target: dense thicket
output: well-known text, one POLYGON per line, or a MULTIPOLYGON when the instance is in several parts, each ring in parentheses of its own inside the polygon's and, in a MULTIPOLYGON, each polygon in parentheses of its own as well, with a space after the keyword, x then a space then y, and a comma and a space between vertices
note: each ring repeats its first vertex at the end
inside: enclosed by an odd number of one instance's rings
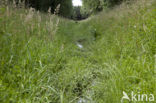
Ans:
POLYGON ((32 7, 36 9, 36 10, 45 11, 45 12, 48 11, 49 8, 51 8, 51 12, 54 13, 56 8, 57 8, 59 4, 60 6, 58 13, 58 14, 63 16, 66 17, 74 19, 79 20, 86 18, 91 14, 94 13, 101 11, 106 8, 110 7, 114 7, 112 6, 119 4, 123 1, 130 1, 128 0, 82 0, 83 4, 83 6, 81 7, 73 7, 72 2, 72 0, 8 0, 11 1, 16 1, 17 5, 19 2, 20 1, 24 1, 26 6, 28 7, 32 7))
POLYGON ((47 11, 50 7, 51 9, 52 14, 60 3, 60 5, 59 14, 64 16, 67 17, 71 15, 72 9, 72 0, 28 0, 27 3, 28 4, 33 7, 39 10, 47 11))
POLYGON ((59 14, 65 17, 70 17, 72 12, 72 0, 8 0, 11 1, 16 1, 16 3, 19 3, 19 1, 24 1, 26 5, 26 6, 35 8, 37 10, 44 11, 48 11, 49 8, 51 8, 51 11, 53 14, 58 5, 60 5, 59 12, 59 14))
POLYGON ((86 11, 90 13, 92 13, 100 11, 104 9, 105 8, 109 7, 113 7, 115 5, 119 4, 123 1, 130 1, 128 0, 83 0, 83 4, 86 11))
POLYGON ((114 7, 114 6, 119 4, 124 1, 131 1, 129 0, 82 0, 83 2, 83 6, 81 7, 77 6, 79 7, 74 7, 73 12, 72 19, 81 20, 86 18, 90 15, 98 12, 103 10, 104 9, 114 7))
POLYGON ((83 8, 79 6, 75 6, 74 8, 73 6, 73 10, 72 17, 71 18, 75 20, 80 20, 85 19, 90 15, 86 12, 84 11, 86 10, 81 9, 83 8))

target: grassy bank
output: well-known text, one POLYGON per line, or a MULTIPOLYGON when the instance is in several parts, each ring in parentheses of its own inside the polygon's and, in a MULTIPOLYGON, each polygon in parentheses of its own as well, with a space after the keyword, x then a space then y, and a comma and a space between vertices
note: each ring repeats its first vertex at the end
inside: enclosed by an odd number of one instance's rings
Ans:
MULTIPOLYGON (((129 94, 133 91, 137 94, 154 94, 156 97, 156 67, 155 69, 156 41, 156 2, 153 0, 142 0, 129 4, 123 4, 110 10, 104 11, 97 15, 90 18, 90 19, 78 22, 58 17, 54 15, 40 13, 35 11, 32 9, 20 9, 1 5, 0 8, 0 102, 3 103, 76 103, 82 99, 91 103, 120 103, 124 91, 129 94), (78 48, 77 43, 83 45, 83 48, 78 48)), ((129 103, 126 99, 124 103, 129 103)), ((141 103, 147 103, 145 101, 141 103)), ((136 103, 132 101, 131 103, 136 103)))

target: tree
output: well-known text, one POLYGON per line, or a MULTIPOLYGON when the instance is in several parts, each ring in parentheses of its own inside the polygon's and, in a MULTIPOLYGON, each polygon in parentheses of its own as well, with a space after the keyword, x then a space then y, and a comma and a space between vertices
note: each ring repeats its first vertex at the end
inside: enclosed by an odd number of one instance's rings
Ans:
POLYGON ((66 17, 70 17, 72 14, 73 7, 72 4, 72 0, 61 0, 60 5, 60 9, 59 14, 60 14, 66 17))
POLYGON ((37 10, 38 10, 42 11, 47 12, 49 8, 51 8, 51 12, 54 13, 55 10, 58 5, 60 5, 59 14, 60 15, 64 16, 65 17, 70 17, 72 12, 72 8, 73 10, 72 5, 72 0, 25 0, 27 6, 35 8, 37 10))
POLYGON ((83 5, 89 13, 95 13, 93 12, 101 11, 102 10, 101 1, 99 0, 83 0, 83 5))
POLYGON ((104 9, 105 8, 113 7, 114 6, 119 4, 123 1, 128 1, 126 0, 83 0, 83 4, 84 8, 87 8, 85 10, 90 13, 95 13, 104 9))

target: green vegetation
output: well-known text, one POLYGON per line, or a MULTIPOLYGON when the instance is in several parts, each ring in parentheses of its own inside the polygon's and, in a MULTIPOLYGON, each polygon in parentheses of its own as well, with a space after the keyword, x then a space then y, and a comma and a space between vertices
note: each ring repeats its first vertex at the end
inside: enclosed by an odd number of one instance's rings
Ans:
POLYGON ((83 10, 84 10, 89 13, 95 13, 103 10, 107 8, 108 7, 113 7, 118 4, 121 4, 123 1, 128 3, 130 1, 134 1, 132 0, 82 0, 83 2, 83 10))
MULTIPOLYGON (((37 12, 33 9, 19 9, 12 6, 8 6, 0 5, 0 103, 78 103, 79 98, 83 98, 90 103, 121 103, 122 92, 131 93, 131 91, 142 94, 154 94, 156 97, 156 70, 155 66, 156 44, 156 0, 140 0, 131 3, 128 5, 124 3, 117 7, 111 10, 104 11, 83 21, 77 22, 59 17, 54 15, 37 12), (83 48, 78 48, 77 43, 82 44, 83 48)), ((140 103, 147 103, 145 100, 140 103)), ((124 103, 129 103, 126 99, 124 103)), ((135 101, 130 103, 136 103, 135 101)))
POLYGON ((22 3, 27 7, 29 7, 36 8, 34 9, 44 12, 42 11, 46 12, 50 9, 52 13, 54 13, 56 8, 57 8, 59 4, 59 15, 66 17, 69 17, 67 18, 71 17, 72 13, 71 15, 72 11, 72 0, 1 0, 3 1, 12 2, 12 3, 20 5, 22 3))

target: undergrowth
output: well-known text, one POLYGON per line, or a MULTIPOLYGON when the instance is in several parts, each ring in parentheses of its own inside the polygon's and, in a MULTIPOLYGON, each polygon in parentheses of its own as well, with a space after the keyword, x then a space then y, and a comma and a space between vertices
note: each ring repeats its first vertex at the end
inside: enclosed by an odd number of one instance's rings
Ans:
MULTIPOLYGON (((136 93, 145 94, 154 94, 156 97, 156 70, 155 66, 156 52, 156 6, 155 8, 156 2, 153 0, 140 0, 127 5, 125 3, 110 10, 104 11, 90 19, 78 22, 58 17, 55 15, 40 13, 31 8, 31 9, 18 8, 13 6, 7 6, 1 5, 0 8, 0 102, 3 103, 76 103, 83 98, 88 103, 120 103, 123 95, 123 91, 130 94, 132 90, 136 93), (77 43, 83 45, 83 48, 78 48, 77 43)), ((125 100, 125 103, 136 103, 135 101, 129 102, 125 100)), ((143 103, 148 103, 144 101, 143 103)))

